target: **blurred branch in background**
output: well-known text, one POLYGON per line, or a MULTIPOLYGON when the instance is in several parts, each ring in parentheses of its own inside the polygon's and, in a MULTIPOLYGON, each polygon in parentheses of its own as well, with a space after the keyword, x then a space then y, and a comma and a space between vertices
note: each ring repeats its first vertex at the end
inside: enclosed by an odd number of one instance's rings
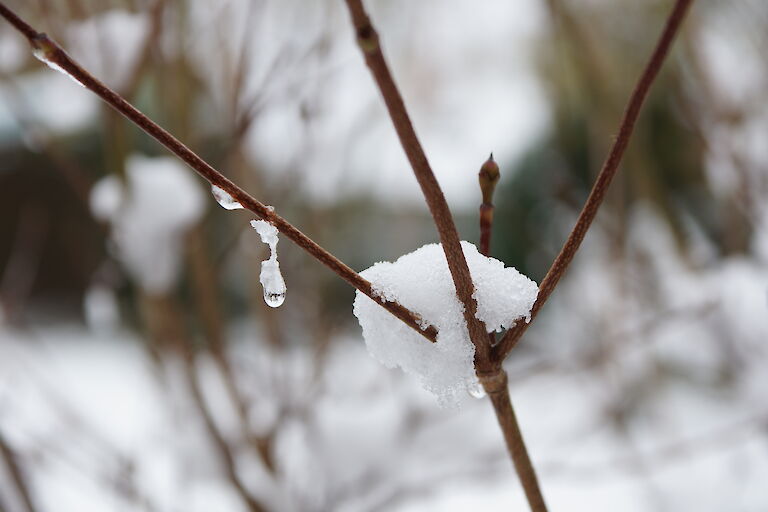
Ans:
POLYGON ((213 185, 223 190, 242 206, 273 225, 282 233, 347 282, 365 294, 429 340, 434 342, 436 332, 433 326, 422 327, 419 317, 396 302, 386 300, 373 293, 371 284, 276 213, 272 207, 267 207, 231 181, 192 151, 169 132, 162 128, 119 95, 97 79, 73 60, 52 40, 46 34, 37 32, 0 2, 0 14, 28 38, 36 57, 52 68, 63 73, 94 93, 116 110, 126 117, 190 166, 213 185))
MULTIPOLYGON (((0 325, 0 431, 21 462, 38 510, 246 510, 246 494, 270 510, 450 510, 468 501, 485 511, 526 507, 521 488, 510 484, 495 420, 482 402, 470 401, 461 412, 437 410, 408 379, 373 364, 350 327, 352 290, 288 245, 280 253, 290 297, 278 311, 264 306, 257 272, 265 251, 243 219, 209 205, 183 234, 176 278, 161 299, 173 305, 175 319, 164 318, 161 307, 147 308, 182 331, 190 366, 167 344, 151 343, 143 288, 114 243, 114 227, 96 222, 90 212, 90 186, 113 174, 131 195, 130 158, 153 162, 160 152, 156 144, 90 99, 87 92, 35 62, 6 25, 0 26, 0 275, 19 283, 12 259, 37 270, 19 301, 2 289, 2 302, 17 304, 0 325), (38 206, 47 230, 22 228, 38 206), (38 264, 24 231, 43 240, 38 264), (230 453, 241 491, 227 474, 224 451, 230 453), (215 431, 207 427, 200 403, 213 419, 215 431)), ((505 362, 517 411, 553 509, 610 509, 619 501, 629 510, 727 510, 737 498, 748 508, 765 509, 763 482, 768 471, 762 424, 765 367, 768 163, 761 143, 767 130, 764 44, 768 10, 761 0, 735 3, 698 2, 644 107, 625 157, 586 242, 522 346, 505 362)), ((434 229, 376 92, 350 40, 348 15, 340 2, 181 1, 7 1, 118 92, 191 145, 227 177, 271 201, 310 236, 357 270, 435 240, 434 229)), ((493 255, 540 281, 573 225, 611 142, 625 97, 672 2, 525 1, 481 5, 460 1, 411 3, 366 2, 384 37, 385 48, 463 239, 478 239, 475 166, 491 150, 504 171, 495 197, 493 255)), ((23 510, 9 479, 0 477, 0 507, 23 510)))
MULTIPOLYGON (((26 477, 22 469, 22 465, 18 456, 0 433, 0 460, 5 465, 5 469, 10 475, 10 479, 17 494, 22 503, 24 512, 36 512, 37 508, 34 504, 33 495, 29 488, 26 477)), ((10 510, 9 505, 5 503, 5 498, 0 501, 0 509, 5 510, 10 510)))

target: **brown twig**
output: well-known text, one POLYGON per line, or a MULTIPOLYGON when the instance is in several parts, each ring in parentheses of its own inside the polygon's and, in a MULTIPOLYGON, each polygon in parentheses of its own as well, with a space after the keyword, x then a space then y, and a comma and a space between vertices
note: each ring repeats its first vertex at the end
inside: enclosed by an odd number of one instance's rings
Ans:
POLYGON ((405 323, 431 341, 436 340, 436 330, 432 325, 422 329, 420 317, 396 302, 388 302, 378 296, 373 292, 371 284, 353 270, 277 214, 272 209, 257 200, 224 176, 167 131, 159 126, 119 95, 89 73, 77 63, 59 46, 45 34, 36 31, 0 2, 0 14, 18 30, 27 37, 35 52, 51 64, 58 66, 85 87, 100 97, 113 108, 127 118, 176 155, 212 184, 224 190, 244 207, 261 218, 270 222, 283 234, 347 282, 379 304, 405 323))
MULTIPOLYGON (((403 147, 410 162, 436 224, 458 296, 464 307, 464 314, 472 341, 476 347, 475 366, 484 389, 488 392, 512 460, 523 487, 532 512, 546 512, 546 507, 514 413, 508 391, 506 374, 500 367, 500 360, 492 359, 490 338, 482 322, 475 317, 476 303, 472 297, 473 286, 468 268, 448 206, 416 135, 402 99, 392 77, 382 53, 377 34, 370 21, 360 0, 346 0, 356 31, 358 44, 377 83, 403 147)), ((498 178, 498 168, 491 159, 483 168, 487 173, 481 171, 480 178, 485 203, 491 203, 493 189, 498 178)), ((487 241, 489 246, 491 218, 486 214, 488 232, 487 241)))
POLYGON ((489 158, 482 166, 478 174, 479 182, 482 194, 483 200, 479 210, 480 226, 480 243, 479 252, 486 256, 490 256, 490 245, 493 222, 494 207, 493 202, 493 196, 495 189, 500 177, 499 168, 493 158, 492 152, 489 158))
MULTIPOLYGON (((491 153, 487 161, 482 165, 478 175, 478 179, 482 195, 482 202, 479 208, 480 240, 479 252, 485 256, 490 256, 490 245, 493 222, 494 207, 493 202, 493 195, 497 184, 500 178, 499 168, 491 153)), ((496 339, 496 333, 492 332, 488 334, 489 343, 494 346, 496 339)))
POLYGON ((464 315, 472 341, 476 349, 475 361, 478 368, 489 370, 491 363, 487 332, 483 323, 475 316, 477 305, 472 295, 474 288, 455 225, 446 201, 416 134, 406 109, 405 105, 384 58, 377 34, 360 0, 345 0, 355 29, 358 44, 381 93, 400 141, 423 193, 432 216, 435 222, 458 297, 464 307, 464 315))
POLYGON ((2 3, 0 3, 0 13, 13 27, 24 35, 28 40, 32 41, 35 37, 39 36, 39 33, 33 29, 30 25, 25 22, 9 9, 2 3))
POLYGON ((492 374, 479 374, 480 381, 491 400, 498 422, 503 433, 506 446, 512 460, 532 512, 546 512, 547 508, 540 489, 537 476, 529 456, 511 401, 508 388, 508 378, 505 370, 501 369, 492 374))
MULTIPOLYGON (((536 472, 531 461, 515 414, 508 387, 508 376, 501 366, 501 360, 494 360, 497 369, 488 373, 479 372, 478 377, 484 389, 489 395, 500 428, 503 434, 509 455, 524 491, 532 512, 546 512, 547 509, 540 488, 536 472)), ((478 177, 483 199, 480 209, 480 228, 481 232, 480 253, 486 256, 490 256, 490 241, 493 222, 493 194, 500 177, 499 168, 491 154, 489 158, 481 167, 478 177)), ((495 343, 495 333, 489 333, 488 337, 491 344, 495 343)))
MULTIPOLYGON (((570 264, 597 213, 613 177, 616 173, 631 136, 641 108, 649 90, 659 71, 689 7, 693 0, 676 0, 676 1, 654 50, 631 95, 619 127, 619 132, 575 225, 558 255, 541 283, 538 296, 531 312, 531 319, 535 318, 541 308, 547 300, 570 264)), ((520 322, 509 330, 494 348, 494 354, 502 361, 520 340, 530 323, 520 322)))

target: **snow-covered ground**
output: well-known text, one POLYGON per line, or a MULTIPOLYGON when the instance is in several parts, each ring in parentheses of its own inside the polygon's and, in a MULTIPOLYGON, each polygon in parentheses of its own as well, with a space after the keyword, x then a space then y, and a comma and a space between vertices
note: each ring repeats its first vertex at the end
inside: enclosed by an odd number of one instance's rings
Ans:
MULTIPOLYGON (((274 447, 279 479, 268 478, 245 448, 238 457, 238 468, 250 489, 284 510, 525 510, 525 503, 508 460, 487 399, 468 399, 459 411, 440 409, 412 378, 376 365, 358 338, 337 341, 318 380, 311 376, 312 354, 299 351, 278 355, 264 349, 255 330, 241 329, 235 351, 236 371, 253 405, 252 427, 274 421, 275 407, 288 402, 305 411, 284 424, 274 447)), ((701 361, 698 369, 707 376, 706 358, 694 337, 659 337, 651 345, 625 347, 604 370, 579 368, 576 360, 557 362, 557 356, 523 353, 510 366, 512 396, 551 510, 765 510, 768 502, 764 484, 768 475, 765 427, 768 420, 764 396, 768 380, 764 350, 755 354, 740 367, 739 385, 725 392, 706 385, 660 385, 621 429, 614 426, 608 413, 617 395, 627 391, 631 368, 638 372, 652 361, 656 352, 686 354, 701 361)), ((147 356, 140 339, 129 333, 93 334, 80 327, 63 325, 24 331, 5 328, 0 333, 0 423, 4 437, 15 447, 28 472, 41 511, 132 511, 144 499, 158 510, 244 510, 222 473, 215 453, 188 398, 177 363, 171 361, 162 373, 147 356)), ((202 358, 198 366, 207 398, 224 433, 232 440, 237 436, 235 421, 212 362, 202 358)), ((0 478, 4 503, 13 495, 7 479, 0 478)))

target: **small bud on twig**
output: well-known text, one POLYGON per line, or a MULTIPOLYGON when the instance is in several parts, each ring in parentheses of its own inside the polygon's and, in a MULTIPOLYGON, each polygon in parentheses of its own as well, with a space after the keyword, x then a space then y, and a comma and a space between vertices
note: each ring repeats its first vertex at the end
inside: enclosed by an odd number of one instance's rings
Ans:
POLYGON ((491 204, 496 185, 499 181, 500 175, 498 164, 493 160, 493 153, 491 153, 487 161, 482 165, 478 175, 479 181, 484 203, 491 204))
POLYGON ((480 229, 481 233, 480 244, 480 251, 484 256, 489 256, 491 232, 493 221, 493 213, 494 209, 492 201, 496 185, 499 181, 500 175, 498 164, 494 161, 492 152, 487 161, 482 165, 478 175, 483 201, 480 207, 480 229))

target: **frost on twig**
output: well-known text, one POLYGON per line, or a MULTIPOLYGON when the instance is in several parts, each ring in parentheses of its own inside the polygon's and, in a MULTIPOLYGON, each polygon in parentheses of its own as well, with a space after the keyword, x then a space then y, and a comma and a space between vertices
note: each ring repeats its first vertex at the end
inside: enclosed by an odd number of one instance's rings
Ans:
MULTIPOLYGON (((441 406, 457 406, 465 393, 475 391, 478 386, 473 363, 475 348, 470 339, 463 315, 463 308, 457 297, 442 248, 437 244, 429 244, 392 262, 380 262, 360 274, 372 282, 374 292, 388 301, 396 301, 420 315, 424 322, 438 328, 437 343, 427 343, 416 333, 390 315, 369 298, 358 292, 354 304, 354 312, 360 323, 369 352, 384 365, 391 368, 400 367, 407 373, 417 376, 425 388, 435 394, 441 406)), ((477 317, 485 323, 489 332, 498 331, 511 326, 520 319, 527 319, 538 292, 536 284, 513 268, 504 266, 503 262, 481 255, 473 244, 463 241, 461 245, 475 286, 473 297, 477 302, 477 317)))
POLYGON ((261 263, 260 281, 263 287, 264 299, 267 305, 274 308, 278 307, 284 303, 286 292, 286 286, 280 270, 277 254, 276 246, 278 242, 278 233, 277 228, 268 222, 263 220, 254 220, 249 223, 259 234, 263 243, 269 244, 270 250, 270 258, 261 263))

